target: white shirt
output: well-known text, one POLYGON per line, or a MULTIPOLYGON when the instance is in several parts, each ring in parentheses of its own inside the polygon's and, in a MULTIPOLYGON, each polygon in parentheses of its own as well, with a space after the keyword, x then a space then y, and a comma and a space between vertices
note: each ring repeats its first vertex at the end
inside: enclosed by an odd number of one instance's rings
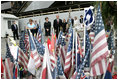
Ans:
POLYGON ((57 19, 57 23, 59 23, 59 19, 57 19))
POLYGON ((84 29, 83 28, 83 24, 80 24, 78 19, 76 20, 74 20, 74 28, 78 30, 84 29))
POLYGON ((79 20, 77 19, 78 20, 74 20, 74 27, 79 26, 79 20))
POLYGON ((15 30, 16 28, 16 24, 14 24, 15 30))

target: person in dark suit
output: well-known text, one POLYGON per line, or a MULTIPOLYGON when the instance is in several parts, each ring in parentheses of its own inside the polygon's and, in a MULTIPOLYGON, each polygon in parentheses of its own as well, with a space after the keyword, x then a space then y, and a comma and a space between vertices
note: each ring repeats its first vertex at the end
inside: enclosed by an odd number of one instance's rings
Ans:
POLYGON ((62 26, 64 34, 66 31, 66 29, 67 23, 65 19, 63 19, 62 26))
POLYGON ((81 15, 80 18, 80 22, 82 25, 83 21, 83 15, 81 15))
POLYGON ((48 21, 48 16, 47 18, 46 16, 44 25, 45 31, 45 36, 48 36, 46 37, 50 36, 51 28, 51 23, 52 22, 48 21))
POLYGON ((71 17, 72 25, 72 27, 74 23, 74 19, 72 18, 71 17))
POLYGON ((14 21, 12 25, 11 24, 11 28, 13 33, 14 40, 16 40, 15 35, 19 41, 18 32, 18 27, 15 21, 14 21))
POLYGON ((60 31, 60 27, 62 26, 62 21, 63 20, 59 19, 59 15, 56 15, 56 18, 53 23, 54 30, 56 34, 56 36, 57 38, 60 31))

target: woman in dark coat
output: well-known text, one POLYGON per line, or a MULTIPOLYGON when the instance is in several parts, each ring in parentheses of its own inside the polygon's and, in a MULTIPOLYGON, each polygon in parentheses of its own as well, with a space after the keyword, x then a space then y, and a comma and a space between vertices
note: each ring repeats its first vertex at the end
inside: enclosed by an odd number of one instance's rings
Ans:
POLYGON ((51 23, 52 22, 48 21, 48 16, 47 18, 46 16, 44 25, 45 31, 45 36, 48 36, 46 37, 50 36, 51 27, 51 23))
POLYGON ((66 31, 66 29, 67 23, 65 19, 63 19, 62 26, 64 34, 66 31))

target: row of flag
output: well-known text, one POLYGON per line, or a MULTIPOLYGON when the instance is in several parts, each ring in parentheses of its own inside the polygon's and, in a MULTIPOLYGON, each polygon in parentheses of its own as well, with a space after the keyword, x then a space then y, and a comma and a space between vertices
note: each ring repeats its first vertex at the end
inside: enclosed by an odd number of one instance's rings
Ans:
POLYGON ((107 41, 104 26, 102 19, 102 16, 100 10, 100 6, 98 6, 96 20, 94 20, 92 10, 88 8, 88 12, 86 11, 85 17, 86 25, 88 26, 90 22, 93 22, 91 29, 89 34, 88 32, 85 25, 85 49, 83 46, 84 41, 83 40, 81 45, 81 39, 80 41, 81 36, 76 31, 75 33, 73 28, 72 30, 72 26, 71 24, 67 34, 65 35, 61 30, 57 39, 55 33, 52 33, 51 40, 48 38, 46 43, 41 43, 42 37, 41 27, 40 29, 39 27, 38 35, 34 37, 30 31, 31 30, 25 30, 25 31, 21 33, 21 36, 19 45, 16 55, 17 53, 17 57, 15 60, 14 57, 11 53, 8 43, 6 42, 7 49, 6 56, 4 64, 1 61, 3 70, 1 76, 1 77, 5 79, 12 79, 20 78, 20 69, 22 66, 23 70, 22 69, 23 73, 27 74, 31 74, 28 76, 35 76, 35 78, 46 79, 93 79, 97 77, 98 76, 102 76, 100 77, 109 79, 113 77, 112 76, 111 72, 113 67, 113 59, 110 63, 108 58, 112 58, 114 56, 115 50, 114 45, 113 34, 112 29, 108 39, 107 41), (90 21, 89 20, 86 16, 90 16, 90 21), (89 68, 88 72, 87 70, 86 72, 85 68, 89 68), (91 19, 93 20, 95 21, 91 21, 91 19), (91 16, 89 15, 92 14, 91 16))

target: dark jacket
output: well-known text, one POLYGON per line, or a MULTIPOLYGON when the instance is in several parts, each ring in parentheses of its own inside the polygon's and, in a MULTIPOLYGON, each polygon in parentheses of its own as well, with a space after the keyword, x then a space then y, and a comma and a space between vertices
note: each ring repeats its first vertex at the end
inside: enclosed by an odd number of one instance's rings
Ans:
POLYGON ((83 23, 83 18, 81 18, 80 21, 80 23, 83 23))
POLYGON ((55 29, 58 33, 60 30, 60 26, 62 26, 62 21, 63 20, 59 19, 59 23, 57 23, 57 19, 55 19, 53 23, 54 31, 55 29))
POLYGON ((72 23, 72 27, 74 23, 74 19, 71 19, 72 23))
POLYGON ((62 23, 63 32, 66 32, 66 28, 67 22, 63 23, 65 22, 62 23))
POLYGON ((51 26, 51 22, 49 21, 44 23, 45 33, 46 36, 50 36, 51 26), (49 29, 49 31, 46 30, 49 29))
POLYGON ((14 31, 18 30, 18 27, 16 23, 15 26, 16 24, 16 29, 13 23, 11 26, 12 31, 14 31))

